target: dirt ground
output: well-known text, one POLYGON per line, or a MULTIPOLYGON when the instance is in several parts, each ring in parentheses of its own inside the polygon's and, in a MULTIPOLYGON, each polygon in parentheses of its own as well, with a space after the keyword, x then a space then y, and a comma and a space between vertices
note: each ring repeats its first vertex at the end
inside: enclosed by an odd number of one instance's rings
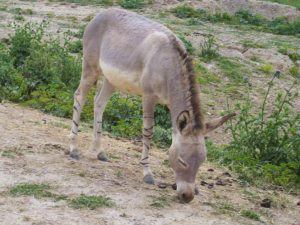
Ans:
MULTIPOLYGON (((96 153, 89 151, 89 147, 91 143, 92 132, 88 124, 83 124, 79 137, 80 148, 83 152, 84 157, 79 161, 70 160, 64 151, 68 149, 69 120, 46 115, 38 111, 21 107, 13 104, 6 103, 0 105, 0 194, 0 223, 8 225, 23 224, 137 224, 143 225, 156 224, 234 225, 239 224, 282 224, 299 225, 300 213, 300 207, 296 205, 300 197, 285 194, 277 191, 262 190, 251 187, 241 187, 237 179, 224 174, 225 170, 207 162, 201 167, 197 180, 200 192, 190 204, 182 204, 178 202, 175 192, 169 186, 165 189, 161 189, 157 186, 142 184, 142 172, 139 162, 141 147, 129 140, 115 139, 107 135, 103 137, 103 145, 111 159, 110 163, 96 160, 96 153), (74 209, 69 207, 66 201, 54 201, 50 199, 37 199, 33 197, 13 197, 5 193, 9 188, 20 183, 44 183, 54 187, 54 193, 66 195, 70 198, 78 196, 82 193, 86 195, 102 195, 110 197, 116 204, 114 208, 97 209, 93 210, 85 209, 74 209), (240 215, 241 210, 251 210, 260 215, 261 221, 253 221, 240 215), (163 195, 167 200, 169 205, 164 208, 156 208, 152 205, 154 199, 163 195), (274 199, 274 207, 268 209, 260 207, 260 201, 266 197, 274 199), (223 211, 224 204, 230 205, 238 210, 235 211, 223 211), (207 185, 201 186, 201 180, 214 185, 212 189, 207 185), (219 180, 223 180, 225 185, 217 185, 219 180)), ((171 170, 163 161, 168 158, 166 152, 153 148, 150 159, 156 179, 171 184, 173 183, 173 174, 171 170)))

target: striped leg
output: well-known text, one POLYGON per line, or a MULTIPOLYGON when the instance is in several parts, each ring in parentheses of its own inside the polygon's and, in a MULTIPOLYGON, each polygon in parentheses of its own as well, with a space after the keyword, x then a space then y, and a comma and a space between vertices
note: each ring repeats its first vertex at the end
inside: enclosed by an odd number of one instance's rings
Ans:
POLYGON ((107 103, 114 90, 113 86, 105 79, 104 80, 100 91, 100 86, 99 88, 96 97, 95 95, 94 106, 94 133, 93 150, 97 152, 99 152, 98 157, 99 160, 103 161, 107 161, 108 159, 104 151, 102 151, 101 146, 101 142, 102 122, 102 117, 107 103))
POLYGON ((151 140, 153 135, 154 119, 154 113, 156 101, 156 98, 155 98, 151 96, 143 96, 143 148, 142 155, 140 163, 143 167, 144 182, 148 184, 154 184, 155 181, 152 174, 149 164, 149 153, 151 140))
POLYGON ((79 86, 74 95, 73 116, 71 129, 70 138, 70 157, 74 158, 74 159, 78 160, 80 157, 79 151, 77 145, 77 139, 78 129, 80 117, 88 92, 93 85, 96 81, 97 74, 96 70, 91 67, 84 61, 83 66, 83 75, 80 82, 79 86))

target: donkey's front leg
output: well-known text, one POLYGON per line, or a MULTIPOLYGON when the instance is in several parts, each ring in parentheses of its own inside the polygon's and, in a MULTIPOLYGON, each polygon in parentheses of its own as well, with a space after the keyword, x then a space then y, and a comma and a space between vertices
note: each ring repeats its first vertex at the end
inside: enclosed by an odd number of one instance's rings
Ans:
POLYGON ((143 146, 142 157, 140 163, 143 167, 144 182, 148 184, 153 184, 155 183, 149 164, 149 152, 151 140, 153 135, 154 119, 154 113, 156 101, 156 97, 144 95, 143 98, 143 146))

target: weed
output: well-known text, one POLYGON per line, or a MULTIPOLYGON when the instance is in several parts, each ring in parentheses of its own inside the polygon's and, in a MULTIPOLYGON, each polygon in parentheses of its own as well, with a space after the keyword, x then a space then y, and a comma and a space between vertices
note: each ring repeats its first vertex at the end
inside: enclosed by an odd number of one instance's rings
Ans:
POLYGON ((300 114, 293 111, 292 107, 295 100, 298 95, 292 92, 295 84, 283 92, 278 93, 274 104, 274 108, 267 114, 266 107, 269 95, 275 78, 277 78, 279 73, 275 73, 271 80, 268 84, 268 88, 258 114, 253 114, 253 105, 248 95, 242 104, 237 104, 236 109, 240 111, 240 115, 237 119, 236 123, 230 125, 230 130, 234 139, 227 148, 228 152, 221 157, 225 164, 229 164, 246 180, 251 182, 253 176, 260 176, 272 183, 288 187, 299 184, 300 182, 300 153, 298 147, 300 143, 299 133, 300 129, 300 114))
POLYGON ((186 39, 184 35, 179 35, 179 37, 183 43, 186 49, 189 54, 193 54, 195 50, 192 44, 189 40, 186 39))
POLYGON ((167 196, 161 195, 163 196, 155 197, 153 195, 152 199, 153 197, 152 201, 153 200, 151 204, 149 205, 154 207, 157 208, 164 208, 170 206, 170 200, 167 196))
POLYGON ((201 50, 200 55, 200 57, 206 61, 209 61, 213 59, 218 57, 219 56, 218 51, 218 47, 216 43, 215 38, 213 36, 209 36, 209 37, 205 39, 205 41, 201 44, 200 45, 201 50))
POLYGON ((216 57, 217 65, 224 74, 233 81, 238 82, 239 82, 243 81, 244 74, 247 72, 239 61, 235 59, 223 57, 218 57, 217 59, 216 57))
POLYGON ((244 40, 242 43, 245 48, 267 48, 267 47, 266 45, 259 42, 255 42, 251 40, 244 40))
POLYGON ((297 78, 299 78, 300 76, 300 72, 297 66, 292 66, 294 67, 289 68, 289 73, 290 71, 291 75, 297 78))
POLYGON ((20 21, 25 21, 25 18, 21 15, 15 15, 14 18, 15 20, 20 21))
POLYGON ((282 4, 293 6, 300 10, 300 2, 297 0, 268 0, 266 1, 276 2, 282 4))
POLYGON ((274 70, 272 65, 270 64, 266 64, 264 65, 260 67, 259 66, 259 70, 267 74, 271 74, 273 71, 274 70))
POLYGON ((201 10, 197 10, 193 8, 193 7, 186 4, 175 7, 176 8, 171 9, 171 11, 176 17, 181 18, 196 18, 201 16, 201 15, 205 12, 201 10))
POLYGON ((197 74, 197 80, 199 84, 204 85, 211 83, 220 83, 221 80, 220 79, 217 75, 209 71, 203 66, 200 63, 195 66, 195 70, 197 74))
POLYGON ((248 218, 256 221, 260 221, 260 217, 256 212, 249 210, 242 210, 241 212, 241 216, 246 217, 244 218, 248 218))
POLYGON ((72 199, 69 201, 69 205, 73 208, 78 209, 83 208, 87 208, 93 210, 97 208, 110 207, 116 206, 115 205, 115 204, 111 199, 111 198, 103 196, 89 196, 82 194, 79 197, 72 199))
POLYGON ((10 187, 9 194, 11 194, 13 196, 32 196, 36 198, 49 198, 57 200, 57 201, 60 200, 66 199, 66 197, 67 196, 54 194, 48 190, 51 188, 48 184, 40 184, 22 183, 24 184, 19 184, 11 188, 10 187))
POLYGON ((120 0, 119 3, 120 6, 126 9, 139 9, 143 7, 145 3, 144 4, 144 0, 120 0))

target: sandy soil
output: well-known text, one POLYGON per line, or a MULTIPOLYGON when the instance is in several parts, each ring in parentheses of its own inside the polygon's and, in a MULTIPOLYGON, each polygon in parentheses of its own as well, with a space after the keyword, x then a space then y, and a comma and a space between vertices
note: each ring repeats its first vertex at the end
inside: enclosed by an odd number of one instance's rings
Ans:
MULTIPOLYGON (((162 189, 156 186, 143 184, 141 168, 138 163, 140 155, 140 147, 129 140, 117 140, 104 135, 103 142, 104 147, 107 151, 112 161, 105 163, 96 160, 96 153, 88 151, 92 134, 88 124, 83 124, 79 137, 80 147, 85 155, 81 161, 70 160, 64 152, 68 147, 69 120, 58 118, 12 104, 0 104, 0 193, 0 218, 1 224, 143 224, 213 224, 217 225, 254 224, 262 224, 262 223, 241 217, 239 212, 246 209, 254 211, 261 215, 261 220, 269 224, 288 224, 299 225, 300 209, 296 204, 300 198, 275 191, 265 191, 250 187, 242 188, 236 178, 221 175, 226 171, 209 163, 205 163, 200 170, 197 181, 200 191, 191 204, 182 204, 178 202, 175 191, 169 187, 162 189), (49 199, 36 199, 32 197, 12 197, 4 193, 11 187, 22 182, 33 183, 46 183, 54 187, 54 193, 66 195, 70 198, 78 196, 82 193, 89 195, 105 195, 111 197, 116 204, 113 208, 92 210, 84 209, 78 210, 70 208, 65 200, 56 202, 49 199), (166 196, 170 205, 162 209, 158 209, 150 205, 155 197, 166 196), (264 198, 270 196, 278 206, 270 209, 265 209, 259 206, 259 202, 264 198), (221 210, 224 202, 237 208, 238 212, 225 213, 221 210), (201 185, 201 180, 215 185, 212 189, 201 185), (245 193, 255 193, 259 198, 253 199, 245 193), (216 185, 218 180, 224 181, 226 185, 216 185), (11 153, 9 157, 3 154, 4 150, 11 153), (212 172, 207 170, 214 168, 212 172)), ((151 161, 156 179, 169 184, 173 183, 173 173, 163 162, 167 157, 166 153, 158 149, 151 149, 151 161)))

